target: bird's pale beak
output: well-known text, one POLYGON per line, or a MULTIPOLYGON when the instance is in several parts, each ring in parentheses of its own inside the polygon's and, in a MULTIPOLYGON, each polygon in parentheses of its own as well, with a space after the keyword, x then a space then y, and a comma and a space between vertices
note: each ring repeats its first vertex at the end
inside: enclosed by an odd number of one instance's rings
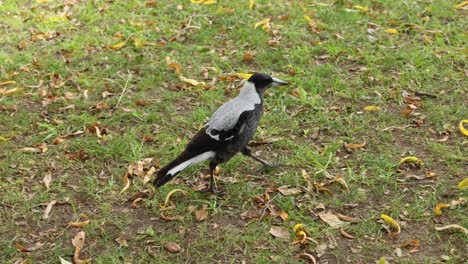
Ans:
POLYGON ((288 85, 288 82, 272 77, 274 78, 272 78, 273 80, 272 86, 284 85, 288 85))

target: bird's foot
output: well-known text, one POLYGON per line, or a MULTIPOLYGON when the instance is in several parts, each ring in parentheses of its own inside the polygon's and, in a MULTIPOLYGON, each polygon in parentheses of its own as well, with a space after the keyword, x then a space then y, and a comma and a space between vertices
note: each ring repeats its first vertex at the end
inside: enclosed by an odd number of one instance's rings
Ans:
POLYGON ((219 190, 212 185, 210 185, 205 189, 203 189, 198 192, 210 192, 216 195, 217 196, 222 196, 226 193, 222 190, 219 190))
POLYGON ((266 161, 261 163, 264 165, 259 169, 258 170, 259 173, 271 170, 272 169, 280 167, 282 165, 278 162, 274 163, 266 162, 266 161))

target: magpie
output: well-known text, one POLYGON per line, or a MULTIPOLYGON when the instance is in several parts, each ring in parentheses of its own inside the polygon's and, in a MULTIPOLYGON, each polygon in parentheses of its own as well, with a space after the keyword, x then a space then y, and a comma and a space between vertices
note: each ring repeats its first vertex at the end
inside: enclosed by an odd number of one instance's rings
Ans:
POLYGON ((271 168, 272 164, 253 155, 251 151, 247 146, 249 142, 255 134, 260 118, 263 113, 263 97, 264 93, 268 88, 279 85, 287 85, 288 83, 264 73, 256 73, 249 78, 242 87, 238 96, 227 102, 217 109, 209 120, 190 141, 183 152, 174 160, 158 171, 157 176, 153 184, 157 188, 165 184, 179 173, 189 166, 193 164, 209 160, 210 174, 210 182, 208 187, 201 191, 209 191, 215 194, 222 193, 216 189, 213 172, 218 164, 226 162, 239 152, 246 156, 250 157, 264 165, 271 168))

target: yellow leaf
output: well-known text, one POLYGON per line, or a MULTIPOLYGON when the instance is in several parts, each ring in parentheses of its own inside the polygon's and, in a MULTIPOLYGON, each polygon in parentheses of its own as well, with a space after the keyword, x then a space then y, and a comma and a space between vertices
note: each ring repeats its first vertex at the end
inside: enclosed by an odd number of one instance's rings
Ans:
POLYGON ((382 256, 379 260, 379 264, 391 264, 383 257, 382 256))
POLYGON ((399 34, 398 30, 397 30, 393 28, 388 28, 390 29, 386 29, 385 32, 389 34, 399 34))
POLYGON ((10 89, 6 91, 2 91, 1 94, 4 96, 12 95, 16 94, 20 94, 23 90, 23 88, 16 87, 11 89, 10 89))
POLYGON ((434 212, 436 216, 440 216, 442 213, 442 208, 448 208, 451 206, 448 204, 442 203, 438 203, 435 208, 434 211, 434 212))
POLYGON ((9 135, 7 136, 0 136, 0 141, 6 141, 10 140, 13 136, 14 135, 9 135))
POLYGON ((218 2, 215 0, 190 0, 192 3, 197 4, 204 4, 208 5, 215 4, 218 2))
POLYGON ((359 10, 364 13, 369 11, 368 7, 366 6, 355 5, 353 8, 359 10))
POLYGON ((46 3, 49 1, 47 0, 36 0, 37 3, 46 3))
POLYGON ((395 235, 400 233, 401 231, 401 229, 399 225, 394 219, 387 215, 383 214, 381 214, 381 218, 387 223, 391 225, 396 231, 397 232, 391 232, 390 235, 395 235))
POLYGON ((48 17, 49 21, 55 22, 59 22, 66 21, 67 19, 67 18, 63 13, 62 15, 50 16, 48 17))
POLYGON ((180 192, 185 195, 189 194, 185 191, 181 189, 175 189, 173 190, 172 190, 168 193, 166 197, 163 206, 162 204, 162 208, 163 208, 167 207, 168 203, 169 205, 170 197, 173 195, 178 192, 180 192))
POLYGON ((12 80, 7 80, 9 81, 0 82, 0 86, 3 86, 8 84, 12 84, 16 83, 16 82, 12 80))
POLYGON ((270 18, 265 18, 267 19, 264 19, 256 23, 255 22, 254 29, 255 29, 260 26, 262 26, 262 29, 265 29, 269 26, 267 26, 271 20, 270 18))
POLYGON ((468 1, 464 1, 464 2, 454 5, 455 8, 458 9, 462 8, 468 5, 468 1))
POLYGON ((133 37, 134 45, 136 48, 140 48, 146 46, 147 44, 147 42, 143 39, 136 37, 134 39, 133 37))
POLYGON ((408 157, 402 158, 399 163, 398 166, 399 166, 404 163, 414 163, 420 166, 422 166, 424 163, 418 158, 414 156, 410 156, 408 157))
POLYGON ((249 9, 253 9, 255 6, 256 5, 254 0, 250 0, 249 5, 249 9))
POLYGON ((196 80, 187 78, 181 75, 179 75, 179 79, 184 82, 188 83, 194 86, 196 86, 200 85, 204 86, 207 85, 203 82, 200 82, 196 80))
POLYGON ((122 48, 127 44, 124 42, 119 42, 119 43, 112 45, 109 46, 110 50, 111 49, 117 50, 122 48))
POLYGON ((236 73, 238 77, 245 79, 249 79, 253 74, 245 73, 236 73))
POLYGON ((381 107, 379 106, 368 106, 364 107, 364 110, 367 111, 380 111, 381 109, 381 107))
POLYGON ((464 128, 464 123, 468 123, 468 119, 463 119, 465 120, 460 121, 459 126, 460 131, 466 136, 468 136, 468 130, 464 128))
POLYGON ((457 188, 461 190, 467 189, 468 187, 468 178, 466 178, 464 179, 458 183, 457 188))
POLYGON ((308 15, 304 15, 304 17, 308 22, 312 22, 313 21, 308 15))

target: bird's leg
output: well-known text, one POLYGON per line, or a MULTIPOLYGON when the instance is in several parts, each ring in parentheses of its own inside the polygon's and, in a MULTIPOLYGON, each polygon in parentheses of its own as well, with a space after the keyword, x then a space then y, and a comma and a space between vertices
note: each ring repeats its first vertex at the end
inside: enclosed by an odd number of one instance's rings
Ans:
POLYGON ((210 181, 209 186, 205 189, 204 189, 199 192, 211 192, 216 195, 222 195, 223 193, 223 191, 217 189, 216 184, 214 177, 214 171, 217 165, 214 161, 210 162, 210 181))
POLYGON ((257 161, 261 163, 264 167, 269 168, 277 167, 279 165, 277 164, 273 164, 257 157, 253 155, 251 150, 247 147, 243 147, 245 148, 240 152, 246 156, 250 157, 257 161))

